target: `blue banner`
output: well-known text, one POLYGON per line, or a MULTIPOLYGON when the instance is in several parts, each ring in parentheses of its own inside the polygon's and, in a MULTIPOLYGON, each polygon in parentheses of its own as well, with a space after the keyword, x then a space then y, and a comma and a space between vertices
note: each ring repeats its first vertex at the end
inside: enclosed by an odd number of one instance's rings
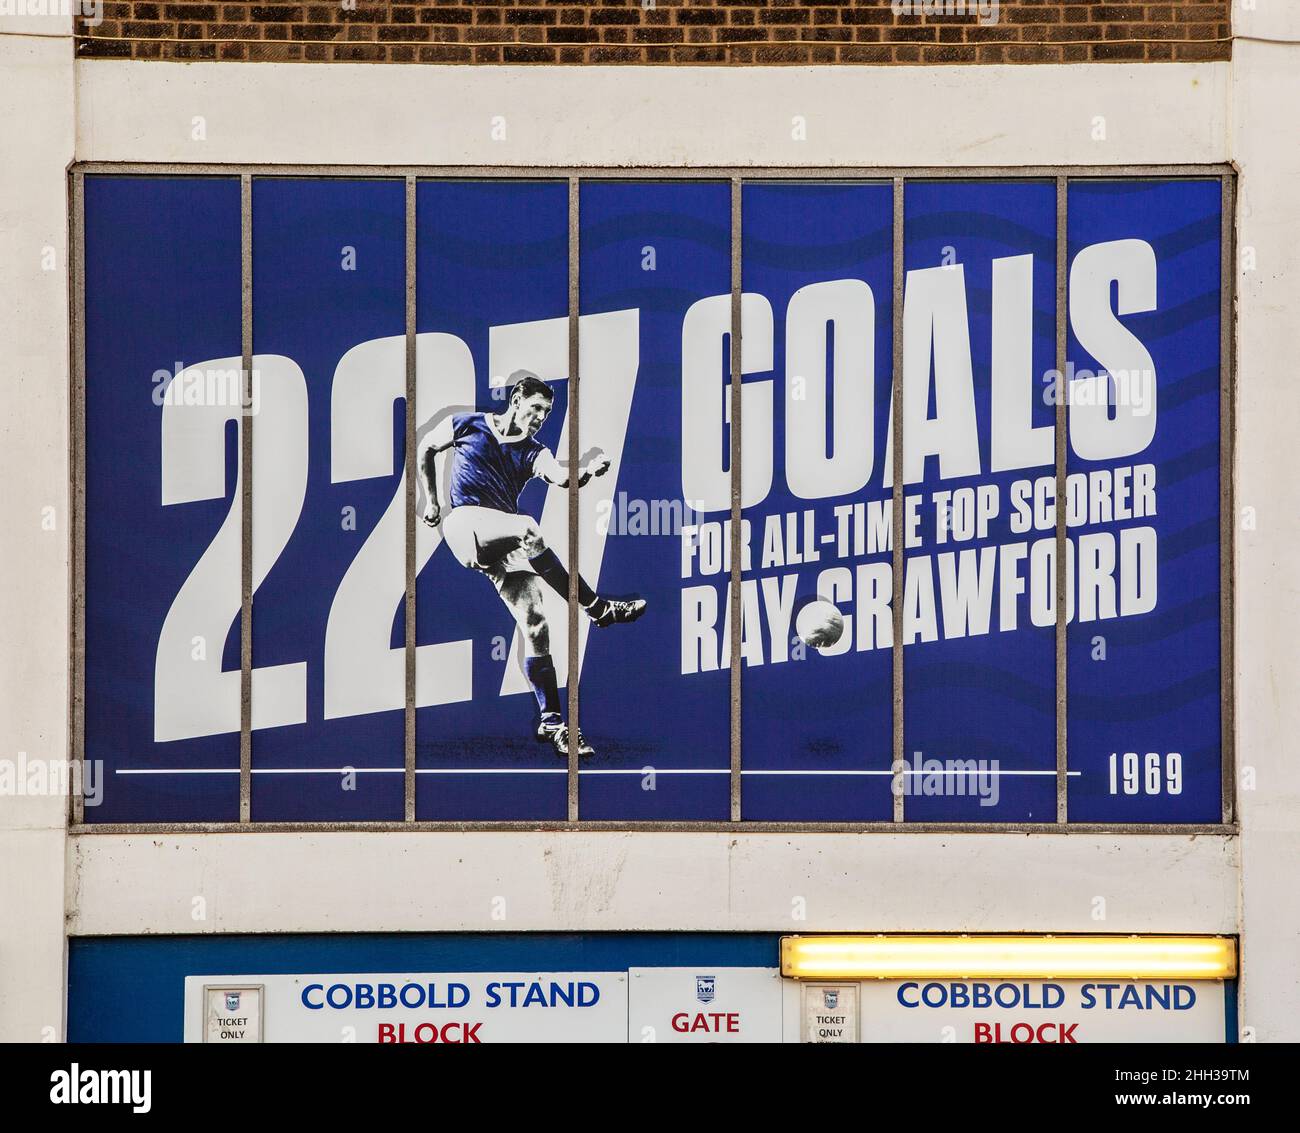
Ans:
POLYGON ((740 665, 741 817, 760 822, 890 822, 899 788, 906 822, 1055 823, 1057 815, 1056 623, 1067 619, 1066 707, 1068 820, 1103 823, 1210 823, 1221 819, 1221 185, 1219 179, 1071 179, 1068 202, 1067 361, 1056 373, 1056 182, 1032 179, 907 181, 904 196, 902 641, 893 640, 893 184, 750 181, 741 190, 741 647, 731 657, 732 355, 731 185, 724 181, 583 181, 578 197, 579 421, 570 419, 569 182, 560 180, 427 180, 416 187, 415 453, 407 453, 406 188, 402 179, 255 178, 253 184, 253 370, 241 374, 240 184, 235 177, 85 177, 86 724, 87 822, 235 821, 239 815, 242 428, 252 428, 252 821, 400 821, 405 815, 407 533, 414 528, 416 818, 433 821, 566 820, 570 741, 579 748, 579 818, 596 821, 727 821, 731 815, 732 664, 740 665), (893 649, 903 651, 903 763, 893 764, 893 649), (581 735, 569 734, 570 628, 578 639, 581 735), (1056 508, 1067 518, 1066 610, 1057 611, 1056 508), (1066 402, 1067 497, 1056 500, 1056 411, 1066 402), (578 484, 577 562, 570 562, 569 493, 578 484))

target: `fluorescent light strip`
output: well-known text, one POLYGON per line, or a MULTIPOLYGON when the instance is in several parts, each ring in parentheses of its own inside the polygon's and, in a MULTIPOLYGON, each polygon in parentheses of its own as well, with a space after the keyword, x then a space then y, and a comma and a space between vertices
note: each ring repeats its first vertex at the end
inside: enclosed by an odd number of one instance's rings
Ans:
POLYGON ((1224 937, 1101 936, 807 936, 782 938, 781 950, 782 974, 800 979, 1047 978, 1153 978, 1220 979, 1236 976, 1236 942, 1224 937))

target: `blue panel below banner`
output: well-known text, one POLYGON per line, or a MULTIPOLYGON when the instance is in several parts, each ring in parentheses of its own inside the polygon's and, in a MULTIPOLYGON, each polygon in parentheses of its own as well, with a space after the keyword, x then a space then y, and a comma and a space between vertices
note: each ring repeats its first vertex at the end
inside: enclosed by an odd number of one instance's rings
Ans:
POLYGON ((487 934, 374 935, 370 934, 144 938, 85 938, 69 942, 68 1038, 69 1042, 181 1042, 185 976, 327 972, 623 971, 641 966, 779 967, 779 936, 771 934, 661 933, 554 934, 487 934))

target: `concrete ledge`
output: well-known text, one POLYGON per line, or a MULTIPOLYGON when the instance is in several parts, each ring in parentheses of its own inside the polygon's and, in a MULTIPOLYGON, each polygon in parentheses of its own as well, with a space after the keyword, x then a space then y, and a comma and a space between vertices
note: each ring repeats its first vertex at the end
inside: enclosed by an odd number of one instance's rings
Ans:
POLYGON ((988 931, 1236 933, 1238 921, 1237 839, 1226 835, 800 834, 561 832, 556 833, 422 832, 75 835, 69 856, 70 934, 475 931, 988 931))
POLYGON ((178 63, 82 60, 77 63, 79 161, 318 163, 322 164, 839 166, 1207 163, 1226 160, 1229 63, 835 67, 493 67, 347 64, 178 63))

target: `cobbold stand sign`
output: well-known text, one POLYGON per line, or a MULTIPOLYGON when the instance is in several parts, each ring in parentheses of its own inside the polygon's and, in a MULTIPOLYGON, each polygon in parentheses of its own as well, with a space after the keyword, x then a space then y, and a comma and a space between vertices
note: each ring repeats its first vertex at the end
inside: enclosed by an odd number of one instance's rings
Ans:
MULTIPOLYGON (((1101 1042, 1224 1042, 1231 989, 1222 977, 1235 970, 1231 942, 1210 938, 1184 938, 1202 959, 1170 965, 1167 977, 1144 979, 943 978, 783 979, 779 969, 718 967, 632 968, 625 972, 284 975, 186 979, 185 1036, 191 1042, 338 1042, 458 1045, 509 1042, 771 1043, 918 1042, 1071 1044, 1101 1042)), ((1081 962, 1106 970, 1109 937, 1074 944, 1081 962)), ((1170 949, 1166 938, 1151 938, 1154 949, 1170 949)), ((819 938, 798 938, 806 948, 815 948, 819 938)), ((1015 962, 1029 969, 1034 959, 1026 954, 1015 962)), ((1025 941, 1007 937, 1012 948, 1025 948, 1025 941)), ((787 974, 801 962, 789 960, 787 974)), ((917 968, 926 963, 914 952, 917 968)))
MULTIPOLYGON (((472 973, 372 974, 347 975, 257 976, 246 981, 263 987, 264 1042, 333 1042, 473 1045, 498 1042, 622 1042, 626 1040, 627 976, 622 973, 472 973)), ((204 985, 212 995, 215 981, 210 977, 189 977, 186 981, 186 1041, 197 1041, 203 1024, 193 1007, 199 1006, 204 985)), ((234 987, 239 977, 221 980, 222 985, 234 987)), ((213 1042, 210 1022, 207 1041, 213 1042)))
POLYGON ((1206 937, 1044 937, 1022 936, 846 937, 789 937, 782 940, 782 973, 805 983, 793 985, 802 999, 805 1042, 924 1042, 1063 1045, 1100 1042, 1225 1042, 1229 1002, 1234 992, 1226 981, 1236 972, 1235 943, 1229 939, 1206 937), (957 973, 989 972, 989 978, 957 977, 957 973), (1062 978, 1042 978, 1042 972, 1061 973, 1062 978))

